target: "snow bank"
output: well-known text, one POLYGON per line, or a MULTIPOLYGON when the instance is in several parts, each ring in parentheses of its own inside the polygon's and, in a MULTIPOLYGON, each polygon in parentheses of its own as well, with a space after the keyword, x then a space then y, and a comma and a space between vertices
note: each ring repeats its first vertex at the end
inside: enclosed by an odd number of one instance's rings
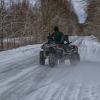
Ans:
POLYGON ((96 37, 92 36, 88 36, 84 37, 85 36, 81 37, 81 36, 77 38, 75 42, 74 40, 74 44, 77 44, 79 47, 79 52, 82 60, 95 61, 100 61, 100 44, 97 40, 96 37))
POLYGON ((9 50, 1 52, 0 53, 0 63, 5 62, 5 63, 9 61, 18 60, 26 58, 28 56, 32 57, 30 56, 34 55, 35 56, 38 52, 40 49, 40 44, 36 45, 29 45, 24 47, 16 48, 18 49, 9 50))
MULTIPOLYGON (((96 61, 100 61, 100 44, 94 36, 74 36, 70 37, 70 42, 71 40, 74 44, 78 45, 79 49, 80 57, 81 55, 81 60, 96 61)), ((30 45, 23 47, 19 47, 21 48, 6 51, 0 52, 0 65, 3 61, 4 62, 8 61, 7 62, 16 60, 20 60, 25 58, 27 57, 31 57, 35 56, 39 54, 41 44, 37 44, 39 45, 30 45)))

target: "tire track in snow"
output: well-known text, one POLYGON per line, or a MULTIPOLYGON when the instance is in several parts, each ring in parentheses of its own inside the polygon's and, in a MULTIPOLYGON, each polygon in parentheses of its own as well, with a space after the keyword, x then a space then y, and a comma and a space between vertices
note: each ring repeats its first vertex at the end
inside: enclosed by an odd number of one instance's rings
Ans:
MULTIPOLYGON (((84 64, 75 67, 73 66, 69 66, 68 64, 68 67, 64 65, 62 66, 60 65, 54 68, 51 68, 47 66, 38 66, 34 69, 36 70, 28 70, 30 71, 24 74, 23 74, 17 78, 15 78, 3 86, 9 86, 11 87, 4 91, 3 92, 0 96, 0 100, 85 100, 92 100, 93 98, 99 98, 99 88, 98 90, 96 86, 95 88, 95 92, 91 87, 90 88, 84 84, 85 82, 83 81, 88 81, 87 79, 92 75, 91 74, 93 73, 88 73, 91 75, 89 75, 86 80, 83 76, 84 72, 87 72, 84 74, 88 75, 87 73, 91 71, 87 71, 85 70, 90 69, 93 71, 100 72, 89 66, 89 64, 86 64, 82 63, 84 64), (81 82, 80 80, 81 78, 81 82), (92 92, 94 91, 94 93, 92 92)), ((99 64, 98 66, 94 67, 98 69, 99 64)), ((34 68, 34 66, 30 66, 33 68, 34 68)), ((96 99, 98 100, 100 99, 96 99)), ((25 68, 26 70, 26 67, 25 68)), ((23 69, 24 71, 24 68, 23 69)))
MULTIPOLYGON (((38 67, 37 66, 35 70, 31 70, 30 72, 25 74, 24 76, 20 77, 15 81, 12 82, 8 85, 11 85, 9 89, 2 94, 1 95, 0 97, 4 99, 5 100, 7 99, 5 98, 7 98, 8 94, 10 96, 13 96, 15 93, 18 99, 19 99, 18 95, 22 96, 27 94, 27 95, 36 89, 39 84, 42 80, 40 80, 39 81, 39 77, 42 79, 46 76, 45 75, 47 72, 48 68, 43 68, 39 66, 38 67), (41 72, 42 74, 43 72, 42 76, 43 75, 41 78, 41 72), (38 75, 40 72, 40 76, 38 75), (44 73, 45 71, 46 73, 44 73), (33 79, 32 77, 33 75, 33 79), (3 95, 4 94, 6 95, 3 95)), ((13 98, 9 97, 9 99, 6 100, 8 100, 13 100, 11 99, 13 98)))
MULTIPOLYGON (((35 65, 34 61, 35 63, 35 58, 33 61, 33 57, 30 57, 24 60, 21 60, 16 62, 16 61, 12 63, 10 63, 3 67, 5 68, 1 69, 0 70, 0 82, 4 81, 5 80, 14 75, 16 75, 24 69, 28 67, 30 67, 34 64, 35 65)), ((36 58, 37 58, 37 57, 36 56, 36 58)))

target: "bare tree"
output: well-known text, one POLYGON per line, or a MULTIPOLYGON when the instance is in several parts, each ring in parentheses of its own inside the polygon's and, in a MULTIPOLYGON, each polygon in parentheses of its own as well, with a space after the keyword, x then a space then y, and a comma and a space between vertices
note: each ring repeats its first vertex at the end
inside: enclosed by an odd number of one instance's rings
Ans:
POLYGON ((90 0, 90 1, 87 12, 88 14, 87 21, 86 21, 84 29, 86 34, 93 35, 94 35, 100 39, 100 1, 98 0, 90 0))
POLYGON ((76 14, 74 12, 73 8, 71 4, 71 0, 69 0, 69 2, 66 0, 41 0, 41 5, 42 19, 42 23, 44 27, 44 30, 46 30, 46 32, 52 32, 52 27, 56 25, 58 25, 64 33, 72 35, 70 34, 76 34, 78 24, 77 24, 78 22, 76 14))
POLYGON ((65 0, 37 0, 36 4, 33 7, 29 2, 29 0, 17 0, 17 2, 14 2, 14 0, 10 0, 9 5, 9 7, 6 7, 5 0, 1 0, 0 5, 0 33, 1 47, 3 51, 4 47, 8 49, 13 48, 15 48, 19 46, 35 43, 39 43, 45 41, 48 34, 46 33, 52 32, 53 27, 56 25, 60 26, 61 29, 64 33, 69 34, 67 33, 74 34, 78 32, 76 32, 77 28, 76 27, 78 22, 77 18, 75 14, 69 5, 69 3, 65 0), (5 41, 6 38, 7 43, 5 47, 4 45, 6 44, 2 41, 5 41))
POLYGON ((4 25, 4 0, 1 0, 0 3, 0 23, 1 21, 0 26, 0 31, 1 29, 0 33, 2 34, 0 34, 1 46, 1 50, 3 50, 3 44, 4 32, 4 27, 3 29, 4 25))

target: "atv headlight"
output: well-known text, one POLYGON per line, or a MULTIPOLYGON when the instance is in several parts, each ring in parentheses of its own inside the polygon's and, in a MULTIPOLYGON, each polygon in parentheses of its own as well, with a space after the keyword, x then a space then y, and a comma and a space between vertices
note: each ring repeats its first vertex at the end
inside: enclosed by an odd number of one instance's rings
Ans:
POLYGON ((64 41, 64 44, 67 44, 67 41, 64 41))

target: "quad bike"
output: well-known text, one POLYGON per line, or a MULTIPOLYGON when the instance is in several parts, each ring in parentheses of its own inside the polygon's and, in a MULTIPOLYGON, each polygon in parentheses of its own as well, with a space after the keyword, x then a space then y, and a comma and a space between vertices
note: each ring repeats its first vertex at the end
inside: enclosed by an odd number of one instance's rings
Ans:
POLYGON ((69 60, 72 65, 77 65, 80 61, 80 56, 78 52, 78 47, 76 45, 72 45, 72 44, 70 41, 69 44, 66 40, 66 35, 65 35, 62 43, 58 43, 56 44, 54 40, 52 39, 54 38, 48 37, 48 42, 42 45, 41 48, 42 50, 40 52, 40 65, 45 65, 45 61, 48 56, 49 61, 49 65, 52 67, 56 66, 58 63, 58 59, 60 63, 64 62, 66 59, 70 59, 69 60))

